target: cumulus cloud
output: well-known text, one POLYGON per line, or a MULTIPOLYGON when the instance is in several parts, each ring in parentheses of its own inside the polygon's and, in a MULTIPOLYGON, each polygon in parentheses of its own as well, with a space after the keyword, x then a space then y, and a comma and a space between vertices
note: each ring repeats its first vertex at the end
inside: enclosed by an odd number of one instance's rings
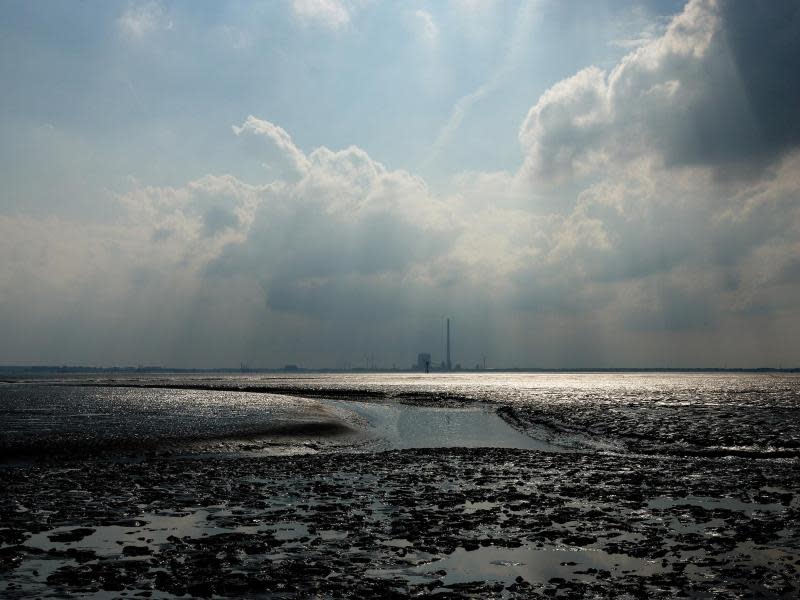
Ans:
POLYGON ((149 229, 151 241, 172 247, 174 257, 180 256, 187 264, 200 265, 216 255, 227 244, 245 238, 251 225, 261 196, 266 188, 245 184, 230 176, 207 176, 178 188, 168 187, 137 186, 134 190, 120 196, 117 200, 126 207, 130 218, 141 227, 149 229))
POLYGON ((787 65, 796 65, 800 26, 794 3, 775 3, 768 8, 732 2, 709 2, 691 1, 660 36, 643 44, 608 72, 591 66, 549 88, 532 106, 519 132, 526 162, 518 175, 541 194, 560 198, 550 240, 536 267, 519 270, 518 302, 526 306, 550 307, 577 306, 583 314, 601 309, 605 317, 633 330, 719 331, 736 319, 743 328, 745 315, 785 314, 786 298, 797 296, 786 285, 797 250, 800 184, 795 174, 800 160, 796 130, 800 117, 796 78, 785 76, 787 65), (784 127, 774 125, 775 114, 784 127))
POLYGON ((280 127, 270 122, 258 119, 251 114, 241 126, 232 126, 232 130, 237 136, 257 138, 265 143, 265 148, 260 149, 267 161, 268 166, 274 166, 280 169, 288 168, 297 176, 302 176, 307 173, 309 166, 308 160, 304 153, 295 145, 287 132, 280 127), (269 165, 269 161, 273 161, 273 165, 269 165))
POLYGON ((231 243, 207 269, 209 276, 223 277, 244 272, 259 278, 266 292, 266 303, 275 310, 315 314, 337 310, 357 315, 365 294, 378 294, 377 288, 386 288, 385 283, 422 281, 428 268, 445 254, 454 236, 455 227, 446 205, 432 194, 422 180, 406 172, 390 170, 357 147, 334 151, 324 147, 316 148, 307 156, 294 147, 282 129, 251 117, 247 122, 251 130, 264 132, 303 168, 299 178, 277 182, 268 190, 264 190, 248 236, 239 243, 231 243))
POLYGON ((796 3, 771 3, 768 8, 727 1, 698 0, 690 2, 668 27, 664 35, 643 44, 609 72, 590 67, 550 88, 531 109, 520 130, 520 140, 527 154, 527 168, 534 179, 545 180, 585 175, 600 167, 616 166, 648 153, 669 166, 702 166, 743 169, 750 173, 771 163, 800 142, 800 83, 784 74, 800 70, 800 20, 796 3))

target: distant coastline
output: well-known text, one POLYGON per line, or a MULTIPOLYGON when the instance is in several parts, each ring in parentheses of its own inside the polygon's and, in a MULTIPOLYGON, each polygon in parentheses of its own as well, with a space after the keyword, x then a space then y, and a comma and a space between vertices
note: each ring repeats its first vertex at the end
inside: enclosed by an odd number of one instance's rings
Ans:
MULTIPOLYGON (((354 373, 423 373, 417 369, 381 368, 349 368, 351 369, 306 367, 292 365, 276 368, 179 368, 155 366, 117 366, 113 367, 53 365, 0 365, 0 374, 12 375, 29 374, 90 374, 94 373, 125 374, 179 374, 206 373, 237 374, 354 373)), ((431 374, 448 373, 632 373, 800 373, 800 367, 748 367, 730 368, 708 367, 605 367, 568 368, 503 367, 501 368, 437 370, 431 370, 431 374)))

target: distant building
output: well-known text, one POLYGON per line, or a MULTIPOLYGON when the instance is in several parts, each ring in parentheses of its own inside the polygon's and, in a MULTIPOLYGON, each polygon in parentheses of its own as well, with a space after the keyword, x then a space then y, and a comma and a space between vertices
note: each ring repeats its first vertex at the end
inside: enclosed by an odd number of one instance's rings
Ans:
POLYGON ((427 372, 429 370, 431 363, 431 353, 419 353, 418 355, 416 367, 419 370, 427 372))

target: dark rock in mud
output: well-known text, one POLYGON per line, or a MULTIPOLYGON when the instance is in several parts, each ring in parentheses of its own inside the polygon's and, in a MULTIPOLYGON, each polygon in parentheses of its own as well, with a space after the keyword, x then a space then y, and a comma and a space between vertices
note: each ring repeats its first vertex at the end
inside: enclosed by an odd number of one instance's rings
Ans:
POLYGON ((122 553, 126 556, 146 556, 151 554, 151 550, 146 546, 139 546, 127 545, 123 547, 122 553))

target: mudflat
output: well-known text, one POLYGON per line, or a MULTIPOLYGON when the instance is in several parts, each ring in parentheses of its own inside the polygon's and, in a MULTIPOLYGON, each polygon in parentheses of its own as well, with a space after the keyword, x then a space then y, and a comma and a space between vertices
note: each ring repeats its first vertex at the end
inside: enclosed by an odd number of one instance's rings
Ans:
POLYGON ((430 595, 441 598, 621 597, 625 598, 722 597, 796 598, 800 590, 800 470, 796 380, 732 380, 615 379, 609 379, 606 394, 596 381, 487 383, 485 379, 426 390, 370 379, 354 392, 349 379, 338 388, 274 392, 167 389, 90 394, 79 389, 11 390, 5 410, 22 426, 8 427, 7 444, 15 450, 0 466, 0 597, 333 597, 398 597, 430 595), (38 435, 63 451, 23 454, 38 426, 53 422, 51 433, 38 435), (63 396, 61 417, 44 403, 63 396), (41 398, 39 413, 29 411, 36 397, 41 398), (17 396, 26 402, 24 411, 14 409, 17 396))
POLYGON ((800 588, 800 504, 796 489, 799 468, 794 460, 762 462, 732 457, 721 471, 717 462, 702 458, 627 457, 597 453, 552 453, 518 449, 450 448, 347 454, 244 458, 198 457, 156 457, 140 461, 4 467, 0 533, 3 576, 0 592, 5 597, 115 593, 147 597, 153 595, 307 597, 399 596, 428 593, 443 597, 576 597, 584 595, 654 597, 733 595, 794 598, 800 588))

